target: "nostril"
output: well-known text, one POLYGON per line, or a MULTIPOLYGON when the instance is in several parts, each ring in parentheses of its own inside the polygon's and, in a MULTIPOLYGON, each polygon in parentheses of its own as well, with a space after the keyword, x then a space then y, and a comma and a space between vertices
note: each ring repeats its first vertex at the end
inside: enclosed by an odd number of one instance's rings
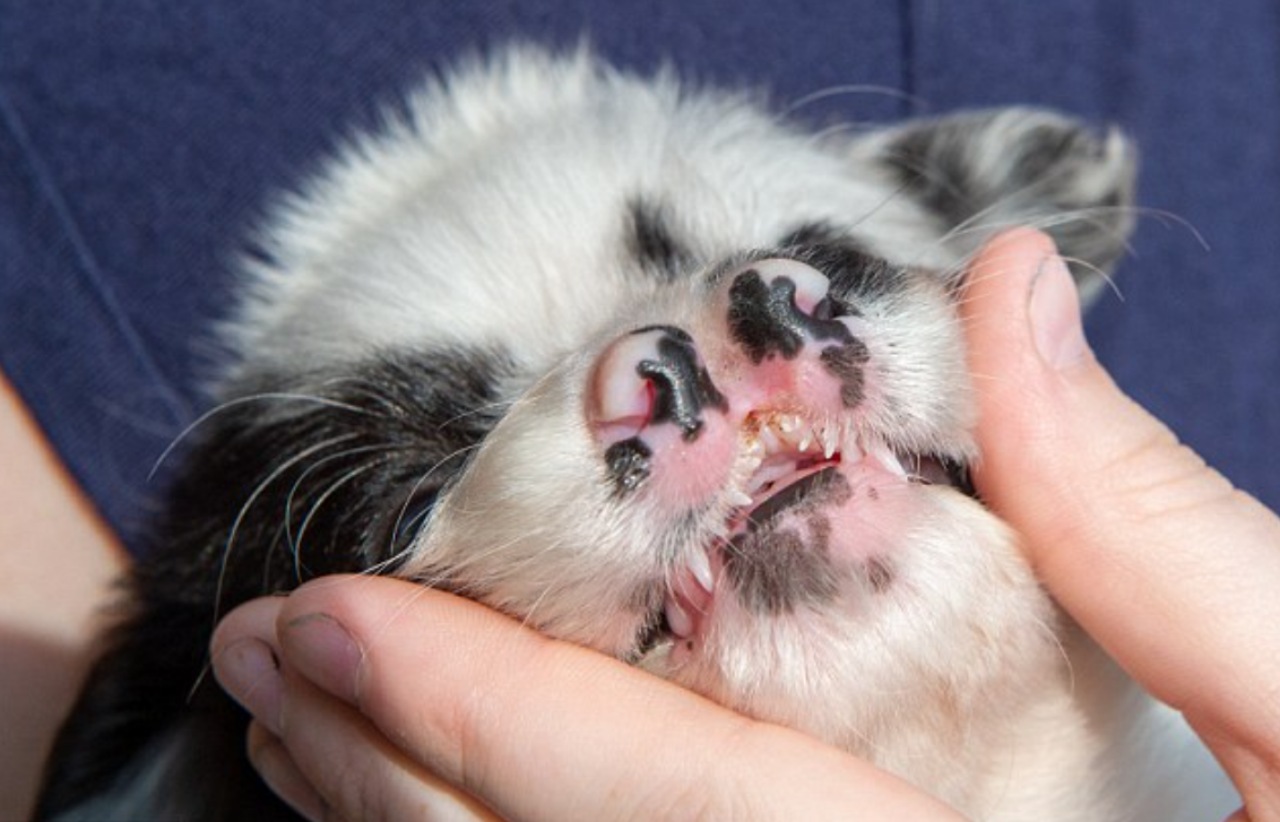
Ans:
POLYGON ((844 343, 850 339, 849 328, 838 319, 837 302, 828 296, 831 281, 816 269, 795 260, 778 258, 759 261, 737 274, 729 286, 728 324, 731 336, 740 344, 754 364, 777 357, 790 361, 798 356, 807 341, 844 343))
POLYGON ((654 326, 635 331, 612 344, 601 358, 594 377, 591 416, 597 437, 605 446, 637 435, 650 426, 670 423, 686 442, 696 439, 703 425, 703 411, 709 407, 723 410, 728 406, 698 356, 691 337, 681 329, 669 326, 654 326))
POLYGON ((638 364, 657 357, 657 338, 661 335, 656 329, 629 334, 610 346, 598 364, 595 375, 591 415, 597 436, 606 446, 633 437, 650 424, 653 416, 657 392, 652 379, 641 373, 638 364))
POLYGON ((812 267, 794 260, 778 258, 760 261, 753 266, 765 284, 771 291, 778 287, 784 291, 792 291, 791 300, 796 309, 805 315, 816 316, 825 303, 829 312, 830 302, 828 295, 830 283, 827 277, 812 267))

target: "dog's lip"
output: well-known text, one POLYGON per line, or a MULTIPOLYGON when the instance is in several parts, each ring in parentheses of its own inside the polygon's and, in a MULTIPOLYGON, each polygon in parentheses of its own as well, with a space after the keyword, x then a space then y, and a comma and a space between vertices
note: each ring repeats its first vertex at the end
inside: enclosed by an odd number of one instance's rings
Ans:
POLYGON ((838 452, 830 459, 820 459, 809 461, 798 461, 793 472, 779 478, 746 509, 742 512, 742 516, 730 524, 730 535, 736 534, 744 529, 750 530, 770 520, 803 501, 813 487, 837 470, 840 463, 838 452))
POLYGON ((743 425, 742 457, 724 495, 729 503, 724 534, 711 539, 699 549, 691 549, 665 581, 662 603, 654 608, 637 634, 635 655, 640 658, 664 642, 687 640, 697 632, 699 620, 708 610, 717 590, 725 545, 731 538, 804 502, 811 490, 834 472, 870 472, 902 485, 938 485, 951 487, 973 496, 965 463, 949 457, 908 451, 869 437, 860 437, 834 424, 815 423, 794 412, 760 411, 749 414, 743 425))

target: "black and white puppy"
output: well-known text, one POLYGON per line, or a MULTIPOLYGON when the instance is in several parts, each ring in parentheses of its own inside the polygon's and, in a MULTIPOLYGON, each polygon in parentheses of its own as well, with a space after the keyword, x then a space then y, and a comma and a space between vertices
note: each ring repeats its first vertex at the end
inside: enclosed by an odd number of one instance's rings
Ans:
POLYGON ((998 228, 1027 223, 1049 229, 1083 280, 1121 253, 1131 224, 1133 152, 1118 133, 1095 137, 1075 123, 1044 111, 1001 109, 854 133, 806 134, 743 96, 682 88, 671 75, 645 79, 614 71, 581 53, 562 58, 519 48, 466 66, 410 97, 404 117, 351 143, 310 185, 279 208, 247 270, 244 300, 225 334, 235 353, 176 490, 153 557, 134 570, 127 614, 59 740, 39 813, 47 819, 263 819, 286 814, 243 762, 244 717, 204 674, 215 618, 244 600, 335 571, 386 572, 475 598, 557 636, 629 661, 750 715, 801 729, 894 771, 977 818, 989 820, 1205 819, 1230 810, 1227 782, 1175 715, 1146 698, 1054 609, 1004 526, 965 489, 975 416, 957 308, 965 259, 998 228))

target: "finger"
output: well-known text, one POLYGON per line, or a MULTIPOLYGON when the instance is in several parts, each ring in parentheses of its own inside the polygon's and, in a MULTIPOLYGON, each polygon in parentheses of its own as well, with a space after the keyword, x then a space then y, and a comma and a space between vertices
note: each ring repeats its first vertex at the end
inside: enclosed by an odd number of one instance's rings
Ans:
POLYGON ((1280 520, 1249 496, 1238 491, 1179 442, 1168 429, 1120 392, 1091 354, 1080 329, 1078 300, 1047 236, 1021 230, 997 237, 974 261, 963 307, 979 395, 979 445, 983 458, 974 479, 985 500, 1025 536, 1031 560, 1056 599, 1149 690, 1184 712, 1237 780, 1277 770, 1276 740, 1280 740, 1280 633, 1280 520))
POLYGON ((276 622, 285 600, 281 597, 264 597, 244 604, 233 610, 215 629, 210 645, 211 669, 218 683, 272 734, 279 735, 282 692, 276 622))
POLYGON ((326 804, 294 762, 291 756, 280 740, 259 723, 255 722, 250 725, 247 741, 248 756, 255 769, 275 794, 281 798, 300 815, 313 822, 328 822, 332 817, 328 814, 326 804))
POLYGON ((248 757, 268 785, 299 813, 311 820, 429 818, 435 820, 466 820, 493 819, 492 813, 411 762, 348 704, 329 696, 282 665, 275 625, 285 599, 274 597, 251 601, 233 611, 218 627, 211 643, 212 668, 221 685, 255 717, 248 736, 248 757))
MULTIPOLYGON (((421 767, 388 741, 378 729, 350 705, 326 693, 285 667, 281 747, 302 783, 330 811, 328 816, 370 822, 416 819, 465 822, 497 819, 489 810, 421 767)), ((282 788, 290 791, 295 783, 285 783, 282 788)), ((291 795, 280 794, 292 804, 291 795)))
POLYGON ((479 799, 507 819, 553 820, 585 818, 733 818, 749 811, 753 818, 842 818, 853 808, 872 808, 885 817, 950 818, 948 811, 895 778, 798 733, 746 719, 654 677, 587 650, 547 639, 477 604, 386 578, 338 577, 310 584, 295 592, 280 616, 281 647, 288 662, 328 692, 356 705, 415 762, 479 799))

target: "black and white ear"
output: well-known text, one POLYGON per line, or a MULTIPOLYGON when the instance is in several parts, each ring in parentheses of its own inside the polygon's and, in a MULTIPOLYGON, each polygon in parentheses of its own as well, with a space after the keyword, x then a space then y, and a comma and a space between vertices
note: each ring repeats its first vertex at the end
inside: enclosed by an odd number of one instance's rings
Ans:
POLYGON ((882 165, 925 210, 936 217, 946 233, 946 241, 960 256, 967 256, 998 230, 1027 224, 1044 230, 1053 237, 1084 291, 1091 292, 1125 249, 1135 221, 1132 207, 1137 161, 1134 147, 1116 128, 1098 134, 1075 120, 1040 109, 1011 108, 960 114, 916 122, 862 139, 854 150, 865 159, 882 165))

